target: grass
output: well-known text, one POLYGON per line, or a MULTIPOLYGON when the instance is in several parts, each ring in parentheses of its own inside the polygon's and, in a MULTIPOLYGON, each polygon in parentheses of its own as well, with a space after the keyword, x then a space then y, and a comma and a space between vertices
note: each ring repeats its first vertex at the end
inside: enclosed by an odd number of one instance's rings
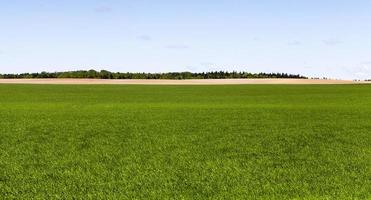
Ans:
POLYGON ((253 85, 219 86, 175 86, 73 85, 0 85, 0 197, 7 199, 52 199, 68 199, 72 198, 95 199, 371 199, 371 85, 253 85))

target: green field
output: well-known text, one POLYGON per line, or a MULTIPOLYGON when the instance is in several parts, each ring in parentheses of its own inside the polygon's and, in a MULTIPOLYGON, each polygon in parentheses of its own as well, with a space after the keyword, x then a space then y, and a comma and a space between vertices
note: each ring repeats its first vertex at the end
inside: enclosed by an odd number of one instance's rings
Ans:
POLYGON ((0 85, 0 198, 8 199, 53 198, 68 199, 72 198, 95 199, 371 199, 371 85, 246 85, 224 86, 178 86, 72 85, 0 85))

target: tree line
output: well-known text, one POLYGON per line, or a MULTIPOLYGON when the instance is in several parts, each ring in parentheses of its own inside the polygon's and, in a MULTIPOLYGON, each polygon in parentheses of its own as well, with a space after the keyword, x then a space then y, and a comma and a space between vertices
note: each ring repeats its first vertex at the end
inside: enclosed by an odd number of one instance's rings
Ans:
POLYGON ((307 79, 307 77, 296 74, 278 73, 259 73, 239 72, 235 71, 231 72, 225 71, 201 72, 200 73, 184 72, 153 73, 136 73, 128 72, 124 73, 120 72, 112 72, 105 70, 98 71, 94 70, 80 70, 78 71, 54 72, 28 73, 14 74, 0 74, 0 78, 7 79, 17 79, 26 78, 30 79, 37 78, 76 78, 99 79, 234 79, 239 78, 243 79, 256 78, 286 78, 307 79))

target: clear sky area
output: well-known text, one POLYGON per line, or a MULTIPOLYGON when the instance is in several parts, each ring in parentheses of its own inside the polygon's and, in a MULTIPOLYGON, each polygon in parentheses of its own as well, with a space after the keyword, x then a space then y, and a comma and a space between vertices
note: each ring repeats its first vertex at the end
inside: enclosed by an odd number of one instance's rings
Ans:
POLYGON ((126 72, 213 71, 218 70, 260 72, 284 72, 316 77, 324 77, 347 79, 371 79, 371 0, 186 0, 60 0, 0 0, 0 73, 12 73, 90 69, 126 72))

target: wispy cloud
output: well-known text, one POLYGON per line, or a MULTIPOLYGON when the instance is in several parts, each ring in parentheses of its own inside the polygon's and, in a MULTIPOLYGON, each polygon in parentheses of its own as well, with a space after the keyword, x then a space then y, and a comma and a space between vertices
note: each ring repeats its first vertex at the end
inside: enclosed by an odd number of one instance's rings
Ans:
POLYGON ((151 39, 153 38, 147 35, 141 35, 137 37, 138 40, 149 41, 153 40, 151 39))
POLYGON ((107 13, 112 12, 113 9, 112 8, 108 6, 102 6, 104 5, 100 6, 99 6, 94 9, 95 12, 102 13, 107 13))
POLYGON ((200 63, 202 66, 209 67, 215 66, 215 64, 211 62, 205 61, 200 63))
POLYGON ((362 79, 371 79, 371 67, 369 66, 363 66, 358 68, 354 71, 354 75, 359 78, 362 79))
POLYGON ((260 38, 256 36, 251 39, 254 41, 259 41, 260 39, 260 38))
POLYGON ((360 65, 364 65, 371 66, 371 61, 365 61, 360 63, 362 64, 360 65))
POLYGON ((199 70, 199 67, 195 66, 186 66, 186 70, 191 72, 195 72, 199 70))
POLYGON ((171 49, 188 49, 189 47, 189 46, 181 44, 174 44, 170 45, 167 45, 166 48, 171 49))
POLYGON ((216 63, 208 61, 204 61, 199 64, 202 66, 203 71, 219 71, 221 70, 216 63))
POLYGON ((301 45, 301 42, 296 40, 292 41, 289 41, 287 44, 291 46, 297 46, 301 45))
POLYGON ((323 43, 328 46, 333 46, 338 45, 342 43, 343 42, 337 39, 325 39, 327 40, 323 40, 323 43))
POLYGON ((346 69, 347 73, 351 74, 355 77, 357 77, 357 79, 362 79, 360 80, 367 79, 371 79, 371 61, 365 61, 367 62, 362 62, 357 65, 358 66, 348 67, 346 69))

